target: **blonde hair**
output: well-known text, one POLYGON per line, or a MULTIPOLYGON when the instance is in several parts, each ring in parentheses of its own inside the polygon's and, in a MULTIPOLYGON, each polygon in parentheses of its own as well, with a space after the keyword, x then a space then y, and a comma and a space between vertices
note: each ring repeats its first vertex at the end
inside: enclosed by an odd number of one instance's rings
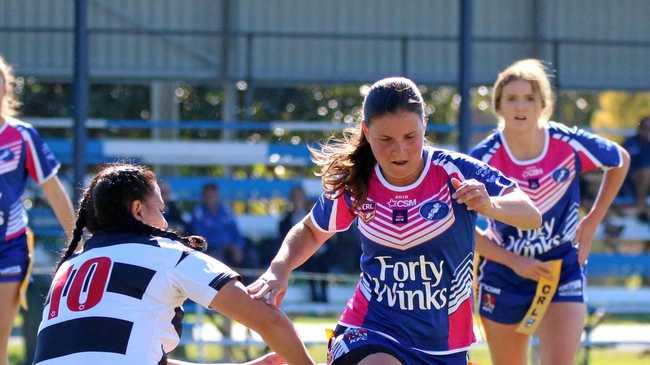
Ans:
POLYGON ((0 104, 0 117, 11 117, 17 115, 20 104, 14 93, 14 85, 16 80, 11 67, 0 54, 0 77, 2 80, 5 93, 0 104))
POLYGON ((541 97, 543 110, 540 116, 540 122, 546 123, 553 114, 554 106, 555 96, 552 90, 547 70, 540 60, 534 59, 525 59, 514 62, 499 74, 493 86, 492 101, 492 106, 495 113, 499 119, 499 127, 502 128, 504 122, 499 113, 503 89, 506 85, 513 81, 520 80, 528 81, 531 85, 534 93, 538 94, 541 97))

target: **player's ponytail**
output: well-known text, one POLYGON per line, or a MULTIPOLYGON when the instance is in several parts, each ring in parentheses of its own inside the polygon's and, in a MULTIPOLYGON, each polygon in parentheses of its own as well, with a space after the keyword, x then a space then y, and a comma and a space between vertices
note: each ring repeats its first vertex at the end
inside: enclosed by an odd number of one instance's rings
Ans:
MULTIPOLYGON (((346 129, 342 138, 330 138, 318 148, 310 148, 313 162, 320 168, 316 176, 321 176, 323 188, 326 193, 334 197, 346 192, 352 197, 352 209, 356 208, 366 200, 369 180, 376 161, 369 144, 362 130, 361 122, 358 126, 346 129)), ((420 92, 417 87, 411 80, 401 77, 393 77, 380 80, 373 84, 364 99, 363 108, 362 122, 369 126, 375 118, 401 111, 407 111, 417 113, 424 123, 424 102, 420 92)))
POLYGON ((81 200, 79 206, 77 213, 77 220, 76 220, 72 238, 63 252, 56 266, 57 269, 75 252, 83 236, 83 231, 86 226, 88 218, 88 203, 89 203, 91 187, 88 187, 84 192, 81 200))

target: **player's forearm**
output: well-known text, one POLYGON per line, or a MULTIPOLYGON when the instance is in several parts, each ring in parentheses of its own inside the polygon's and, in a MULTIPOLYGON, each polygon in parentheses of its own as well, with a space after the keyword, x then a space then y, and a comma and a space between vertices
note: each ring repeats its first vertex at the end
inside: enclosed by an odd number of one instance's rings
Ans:
POLYGON ((629 169, 630 163, 630 157, 626 150, 620 148, 621 156, 623 162, 621 166, 605 171, 599 190, 598 194, 588 215, 595 217, 599 222, 603 219, 607 211, 614 200, 624 181, 629 169))
POLYGON ((267 320, 260 322, 256 328, 251 327, 261 335, 264 341, 270 348, 284 359, 291 365, 296 364, 314 364, 305 347, 299 338, 290 320, 276 308, 272 308, 273 314, 265 316, 267 320))
POLYGON ((282 245, 271 264, 271 268, 280 268, 286 271, 292 271, 301 265, 311 257, 322 245, 330 235, 323 234, 315 232, 315 228, 311 228, 306 221, 311 218, 309 214, 301 221, 291 228, 284 239, 282 245))
POLYGON ((502 196, 491 198, 492 205, 486 214, 489 217, 512 226, 525 230, 537 228, 542 224, 542 217, 540 212, 534 205, 528 196, 516 188, 515 190, 502 196))
POLYGON ((47 200, 54 212, 68 239, 72 238, 72 232, 74 225, 74 213, 72 204, 68 195, 64 189, 58 177, 54 176, 45 182, 42 186, 44 192, 47 200))
POLYGON ((492 261, 511 267, 516 260, 517 259, 517 255, 496 244, 483 234, 475 230, 476 251, 482 256, 492 261))

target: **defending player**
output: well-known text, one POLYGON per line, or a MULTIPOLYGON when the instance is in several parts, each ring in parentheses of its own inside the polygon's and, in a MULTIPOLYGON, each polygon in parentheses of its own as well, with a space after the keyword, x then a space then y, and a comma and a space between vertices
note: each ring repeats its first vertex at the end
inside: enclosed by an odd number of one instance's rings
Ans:
POLYGON ((15 78, 11 68, 0 55, 0 365, 8 365, 7 345, 13 323, 19 304, 19 288, 25 290, 29 279, 28 270, 30 263, 27 234, 27 217, 22 198, 28 178, 40 185, 48 202, 65 232, 70 238, 74 219, 73 209, 69 198, 57 176, 60 165, 53 154, 32 126, 14 118, 17 112, 18 103, 13 92, 15 78))
POLYGON ((348 130, 343 141, 334 141, 313 152, 315 162, 320 166, 324 192, 309 214, 291 229, 269 268, 249 289, 258 299, 270 294, 270 301, 278 306, 286 291, 291 271, 302 264, 331 236, 348 228, 357 220, 363 253, 361 259, 362 275, 354 293, 341 316, 329 349, 329 362, 335 364, 466 364, 467 350, 473 342, 471 298, 474 239, 473 228, 477 212, 525 229, 538 227, 541 217, 528 198, 496 170, 468 156, 424 145, 425 122, 422 96, 413 82, 404 78, 387 78, 379 81, 372 86, 363 103, 363 120, 359 127, 348 130))
POLYGON ((118 164, 107 166, 95 176, 80 202, 73 238, 62 257, 48 295, 38 334, 35 365, 80 364, 106 365, 113 364, 151 365, 158 364, 182 364, 166 357, 179 343, 183 312, 180 304, 189 298, 259 332, 268 345, 290 364, 313 364, 290 321, 276 308, 251 298, 238 280, 239 275, 225 265, 193 248, 206 245, 202 237, 180 237, 166 230, 167 224, 163 216, 164 205, 154 173, 142 167, 118 164), (80 247, 85 228, 93 235, 80 247))
POLYGON ((535 315, 546 310, 537 330, 540 340, 541 364, 573 364, 585 318, 584 291, 585 283, 583 269, 590 251, 594 233, 616 195, 626 175, 629 164, 629 154, 615 143, 580 129, 549 121, 554 103, 550 83, 543 66, 539 61, 530 59, 516 62, 499 74, 493 89, 493 106, 500 121, 498 131, 487 137, 471 154, 501 171, 520 186, 530 197, 543 215, 542 227, 534 230, 523 230, 491 219, 486 237, 477 239, 477 250, 488 259, 479 268, 479 308, 493 361, 496 365, 513 364, 525 364, 529 337, 524 329, 539 320, 535 315), (578 210, 580 201, 579 175, 596 169, 606 170, 598 196, 586 217, 580 219, 578 210), (561 259, 561 268, 555 294, 546 299, 542 291, 534 302, 536 282, 542 278, 552 280, 550 266, 544 262, 561 259))

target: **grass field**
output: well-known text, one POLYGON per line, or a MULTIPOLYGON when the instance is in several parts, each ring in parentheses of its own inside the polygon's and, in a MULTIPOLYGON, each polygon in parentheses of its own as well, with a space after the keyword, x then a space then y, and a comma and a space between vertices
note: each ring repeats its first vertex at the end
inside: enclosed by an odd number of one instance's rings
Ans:
MULTIPOLYGON (((589 365, 650 365, 650 349, 618 348, 608 348, 606 349, 592 349, 590 356, 589 365)), ((242 346, 236 346, 231 349, 229 357, 232 361, 239 362, 261 354, 266 350, 258 348, 250 348, 242 346)), ((471 352, 471 359, 473 364, 484 365, 492 365, 486 345, 477 345, 471 352)), ((195 361, 199 358, 199 347, 195 345, 189 345, 184 348, 177 349, 170 357, 195 361)), ((224 358, 224 352, 223 347, 215 345, 205 345, 203 349, 205 361, 216 362, 224 358)), ((10 344, 10 364, 19 365, 23 364, 23 346, 21 341, 15 341, 10 344)), ((302 317, 292 318, 298 327, 301 324, 312 324, 335 323, 336 318, 302 317)), ((314 345, 309 347, 309 351, 315 360, 320 363, 326 363, 326 345, 314 345)), ((632 323, 647 322, 648 318, 640 318, 620 318, 619 321, 632 323)), ((580 351, 576 364, 583 364, 584 351, 580 351)))

